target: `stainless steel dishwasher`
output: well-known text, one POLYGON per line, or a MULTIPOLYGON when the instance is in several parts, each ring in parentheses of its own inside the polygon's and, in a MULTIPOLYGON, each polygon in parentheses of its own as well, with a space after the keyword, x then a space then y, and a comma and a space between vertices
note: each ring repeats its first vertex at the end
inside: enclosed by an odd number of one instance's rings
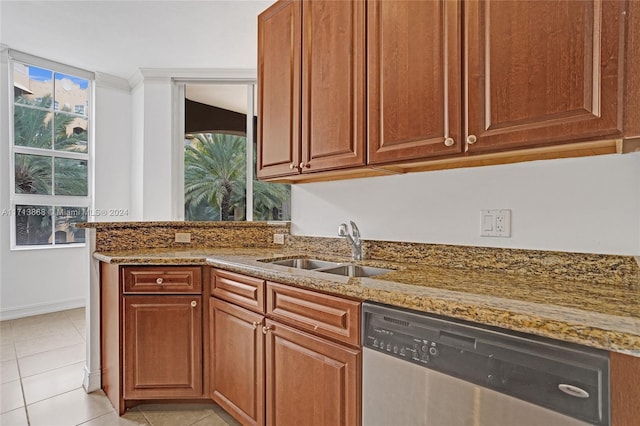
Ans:
POLYGON ((609 425, 609 361, 608 352, 520 333, 516 333, 373 303, 365 302, 363 306, 362 338, 363 350, 363 426, 520 426, 609 425))

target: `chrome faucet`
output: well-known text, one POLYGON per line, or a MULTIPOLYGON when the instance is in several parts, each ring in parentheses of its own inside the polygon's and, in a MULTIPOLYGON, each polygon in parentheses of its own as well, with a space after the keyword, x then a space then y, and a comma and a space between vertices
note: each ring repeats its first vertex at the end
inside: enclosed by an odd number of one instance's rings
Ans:
POLYGON ((338 235, 341 237, 346 237, 351 246, 352 252, 352 260, 362 260, 362 242, 360 238, 360 233, 358 228, 354 222, 350 220, 352 231, 350 236, 347 225, 343 223, 339 225, 338 230, 338 235))

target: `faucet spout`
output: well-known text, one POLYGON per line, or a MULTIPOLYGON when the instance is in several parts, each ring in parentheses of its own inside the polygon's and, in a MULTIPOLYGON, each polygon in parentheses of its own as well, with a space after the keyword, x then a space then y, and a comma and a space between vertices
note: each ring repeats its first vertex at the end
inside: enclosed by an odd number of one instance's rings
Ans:
POLYGON ((358 228, 354 222, 350 220, 350 224, 352 229, 351 235, 348 231, 348 226, 344 223, 340 224, 338 228, 338 236, 345 237, 351 246, 352 252, 352 260, 362 260, 362 242, 360 238, 360 232, 358 228))

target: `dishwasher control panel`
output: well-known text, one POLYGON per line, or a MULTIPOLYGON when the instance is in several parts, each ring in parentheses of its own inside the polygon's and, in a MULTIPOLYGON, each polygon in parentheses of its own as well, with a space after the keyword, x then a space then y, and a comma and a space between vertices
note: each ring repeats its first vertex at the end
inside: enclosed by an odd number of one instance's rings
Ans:
POLYGON ((366 302, 363 304, 362 339, 363 348, 376 351, 415 364, 491 389, 596 425, 609 426, 609 359, 606 351, 521 333, 487 327, 443 317, 366 302))
POLYGON ((374 327, 366 337, 366 341, 365 346, 403 358, 414 362, 427 364, 439 355, 439 350, 438 345, 435 341, 431 341, 427 339, 412 338, 411 336, 401 334, 395 331, 379 327, 374 327))

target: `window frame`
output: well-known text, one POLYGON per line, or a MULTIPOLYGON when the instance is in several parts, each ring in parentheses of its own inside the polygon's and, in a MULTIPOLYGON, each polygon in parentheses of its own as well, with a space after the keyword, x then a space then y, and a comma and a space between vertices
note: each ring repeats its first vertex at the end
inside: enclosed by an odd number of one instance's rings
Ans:
MULTIPOLYGON (((9 87, 8 96, 9 132, 9 172, 10 244, 10 250, 14 251, 73 248, 85 247, 87 243, 86 236, 84 242, 70 243, 56 243, 55 234, 55 210, 52 214, 51 244, 23 245, 17 245, 16 220, 18 206, 40 206, 53 209, 74 207, 86 209, 87 213, 86 221, 90 220, 93 203, 94 173, 95 97, 95 73, 64 64, 9 49, 8 54, 8 79, 9 87), (88 98, 85 106, 88 110, 88 114, 82 115, 70 112, 73 116, 86 117, 87 123, 87 153, 55 150, 53 146, 49 149, 31 147, 15 145, 15 119, 14 62, 38 67, 52 71, 52 80, 56 73, 65 74, 84 79, 88 81, 88 98), (86 161, 87 167, 87 196, 79 196, 43 194, 21 194, 16 192, 15 183, 15 154, 39 155, 50 158, 52 163, 52 189, 55 185, 55 159, 59 158, 86 161)), ((54 114, 58 111, 55 107, 55 92, 49 109, 54 114)), ((55 90, 54 81, 51 86, 55 90)))
MULTIPOLYGON (((175 220, 185 220, 184 207, 184 147, 185 125, 185 113, 186 85, 191 84, 232 85, 243 85, 247 87, 246 153, 247 157, 246 182, 245 222, 254 222, 253 185, 255 174, 253 166, 254 147, 253 140, 253 118, 256 113, 257 81, 255 70, 220 70, 196 77, 184 75, 172 77, 173 93, 173 125, 174 129, 172 154, 174 158, 172 162, 174 175, 172 192, 174 201, 173 210, 173 216, 175 220), (229 78, 228 74, 237 75, 229 78)), ((289 222, 290 218, 283 220, 273 220, 268 222, 289 222)))

